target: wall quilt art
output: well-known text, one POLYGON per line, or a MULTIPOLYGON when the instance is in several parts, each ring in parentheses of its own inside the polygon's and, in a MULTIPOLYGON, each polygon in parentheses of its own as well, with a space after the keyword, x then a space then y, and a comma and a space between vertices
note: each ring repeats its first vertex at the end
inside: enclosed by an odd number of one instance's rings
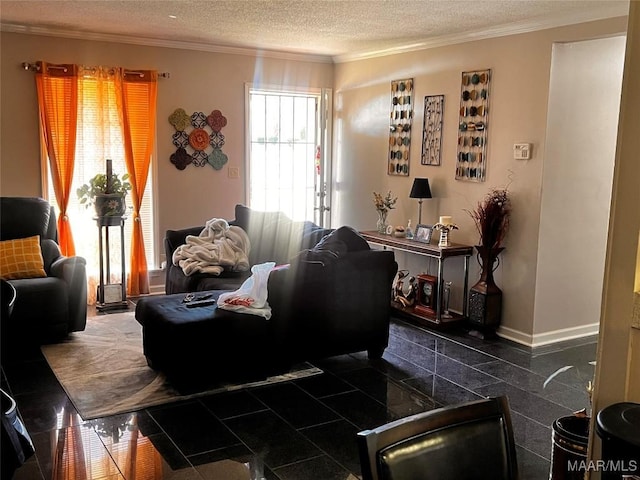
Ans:
POLYGON ((169 121, 176 131, 172 136, 172 142, 177 150, 170 158, 171 163, 179 170, 183 170, 190 164, 199 167, 210 165, 216 170, 220 170, 228 161, 227 155, 223 153, 221 149, 225 142, 225 138, 221 131, 223 127, 227 125, 227 120, 219 110, 213 110, 208 116, 201 112, 195 112, 189 116, 183 108, 177 108, 169 117, 169 121))
POLYGON ((422 151, 421 164, 437 166, 441 164, 441 154, 442 132, 444 105, 444 95, 424 96, 424 114, 422 151))
POLYGON ((411 125, 413 113, 412 99, 413 89, 413 79, 407 79, 405 80, 397 80, 391 82, 391 103, 390 126, 389 144, 388 175, 409 176, 409 157, 411 134, 411 125))
POLYGON ((459 124, 456 172, 456 179, 477 182, 484 182, 486 177, 487 161, 486 149, 487 145, 488 123, 489 88, 491 77, 491 69, 482 70, 462 73, 460 108, 460 119, 459 124))

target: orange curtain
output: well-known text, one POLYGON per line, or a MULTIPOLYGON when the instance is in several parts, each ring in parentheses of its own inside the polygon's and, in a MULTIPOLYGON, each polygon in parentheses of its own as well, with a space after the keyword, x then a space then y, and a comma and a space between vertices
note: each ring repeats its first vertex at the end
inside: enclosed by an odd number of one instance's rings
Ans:
POLYGON ((130 176, 129 180, 132 186, 133 218, 131 252, 127 295, 137 295, 143 293, 149 293, 149 281, 140 214, 140 209, 146 184, 155 141, 157 85, 157 71, 142 71, 130 72, 119 68, 117 91, 118 105, 122 119, 125 157, 128 172, 130 176))
POLYGON ((60 212, 57 225, 58 229, 59 243, 62 253, 67 256, 75 256, 75 247, 67 213, 67 209, 73 176, 75 155, 78 95, 77 78, 77 65, 54 65, 39 61, 36 79, 41 130, 45 143, 48 155, 53 186, 60 212))

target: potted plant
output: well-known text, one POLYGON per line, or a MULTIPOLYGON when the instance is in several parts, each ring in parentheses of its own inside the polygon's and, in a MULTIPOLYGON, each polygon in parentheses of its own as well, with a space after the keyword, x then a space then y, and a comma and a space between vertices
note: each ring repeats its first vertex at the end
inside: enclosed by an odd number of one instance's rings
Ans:
POLYGON ((128 182, 129 174, 124 174, 121 179, 117 174, 112 173, 110 168, 110 160, 108 160, 107 174, 100 173, 91 178, 88 183, 84 184, 76 190, 77 195, 81 203, 87 207, 94 204, 97 217, 114 216, 123 216, 126 210, 125 198, 127 193, 132 189, 132 185, 128 182))
POLYGON ((507 189, 492 189, 473 211, 468 212, 473 219, 479 235, 479 244, 475 246, 481 270, 480 280, 471 288, 469 298, 469 320, 477 330, 471 330, 471 334, 483 338, 494 335, 501 319, 502 292, 495 282, 492 274, 497 266, 498 256, 504 249, 502 245, 508 230, 511 212, 511 204, 507 189))

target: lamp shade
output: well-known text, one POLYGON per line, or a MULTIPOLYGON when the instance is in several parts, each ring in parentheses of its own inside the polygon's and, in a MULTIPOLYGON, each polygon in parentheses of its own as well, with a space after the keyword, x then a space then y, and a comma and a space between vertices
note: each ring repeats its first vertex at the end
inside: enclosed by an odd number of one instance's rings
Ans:
POLYGON ((415 178, 412 187, 409 197, 412 198, 416 198, 420 199, 427 198, 432 198, 431 190, 430 189, 429 182, 427 178, 415 178))

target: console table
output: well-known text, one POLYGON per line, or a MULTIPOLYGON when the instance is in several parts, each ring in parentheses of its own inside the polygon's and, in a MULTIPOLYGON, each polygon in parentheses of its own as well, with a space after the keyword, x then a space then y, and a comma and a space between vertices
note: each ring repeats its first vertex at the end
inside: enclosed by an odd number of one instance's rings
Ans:
POLYGON ((376 231, 362 231, 361 236, 370 243, 379 245, 383 247, 437 259, 438 265, 437 297, 435 313, 433 317, 415 313, 412 307, 393 306, 404 313, 420 320, 425 320, 430 324, 440 325, 446 323, 468 319, 468 284, 469 260, 473 252, 472 246, 453 243, 448 247, 443 247, 410 239, 381 234, 376 231), (442 304, 444 263, 448 257, 464 256, 463 291, 463 315, 450 311, 451 318, 442 318, 442 304))

